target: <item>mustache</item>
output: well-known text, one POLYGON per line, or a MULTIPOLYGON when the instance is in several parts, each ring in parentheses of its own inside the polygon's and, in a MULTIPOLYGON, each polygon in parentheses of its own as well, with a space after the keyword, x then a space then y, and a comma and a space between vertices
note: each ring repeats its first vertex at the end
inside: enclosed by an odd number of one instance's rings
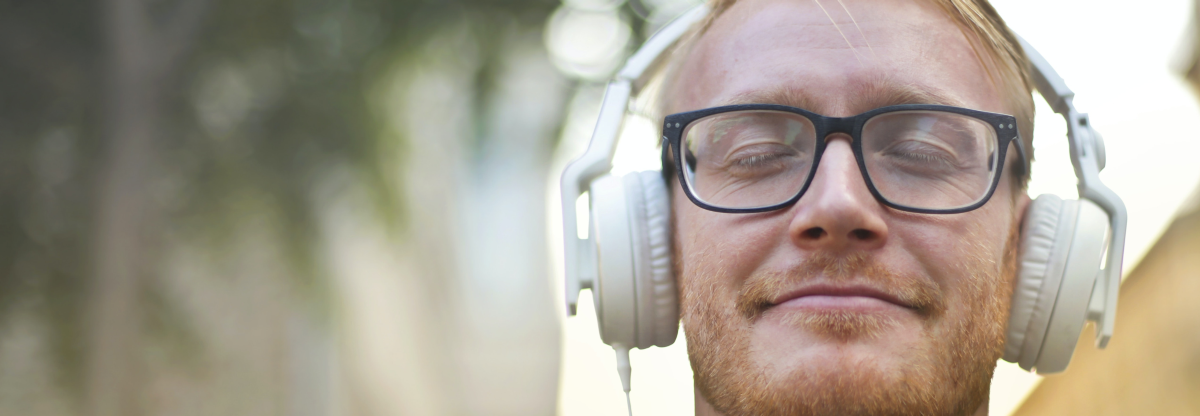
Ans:
POLYGON ((940 315, 945 309, 945 300, 938 285, 926 277, 917 274, 896 272, 877 261, 874 257, 863 253, 840 255, 819 251, 794 270, 754 274, 744 282, 737 296, 736 307, 739 313, 752 322, 774 305, 772 301, 792 289, 809 281, 820 279, 831 282, 850 282, 867 284, 893 296, 923 315, 930 316, 940 315))

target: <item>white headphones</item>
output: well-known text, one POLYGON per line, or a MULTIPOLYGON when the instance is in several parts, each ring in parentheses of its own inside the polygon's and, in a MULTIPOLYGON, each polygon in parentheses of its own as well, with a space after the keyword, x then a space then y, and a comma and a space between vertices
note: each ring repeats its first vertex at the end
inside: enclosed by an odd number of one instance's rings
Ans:
MULTIPOLYGON (((647 84, 651 67, 658 65, 680 37, 710 12, 705 4, 688 11, 652 36, 631 58, 608 85, 597 124, 586 152, 566 167, 561 178, 567 311, 574 316, 580 289, 592 289, 602 340, 615 348, 624 391, 629 392, 629 349, 670 346, 677 336, 679 316, 678 297, 672 266, 669 194, 661 171, 636 172, 620 177, 609 175, 617 140, 630 98, 647 84), (581 240, 576 234, 575 200, 586 191, 590 191, 590 237, 581 240)), ((1078 113, 1072 105, 1073 93, 1034 47, 1017 37, 1032 64, 1035 86, 1053 109, 1067 120, 1071 158, 1078 181, 1079 200, 1063 200, 1053 195, 1041 195, 1029 206, 1022 229, 1018 272, 1007 331, 1004 360, 1018 363, 1023 369, 1045 374, 1065 371, 1086 320, 1097 323, 1096 345, 1103 349, 1112 335, 1121 271, 1127 216, 1123 201, 1097 177, 1106 162, 1102 139, 1092 128, 1086 114, 1078 113), (1107 261, 1100 268, 1107 247, 1107 261)))

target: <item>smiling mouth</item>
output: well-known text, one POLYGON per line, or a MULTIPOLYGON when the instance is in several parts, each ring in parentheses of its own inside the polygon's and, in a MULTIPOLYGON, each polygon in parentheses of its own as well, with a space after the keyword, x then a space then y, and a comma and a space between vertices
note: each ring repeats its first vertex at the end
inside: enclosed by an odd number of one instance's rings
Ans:
POLYGON ((852 304, 865 302, 886 304, 907 309, 917 309, 917 307, 895 295, 868 285, 848 285, 812 284, 786 292, 768 302, 768 308, 782 305, 798 303, 829 303, 833 304, 842 303, 852 304))
POLYGON ((810 313, 869 314, 873 315, 877 314, 892 315, 890 314, 922 313, 922 308, 919 302, 907 301, 900 296, 871 285, 856 284, 813 283, 789 290, 768 299, 761 299, 753 310, 743 310, 752 318, 771 312, 785 313, 789 312, 810 313))
POLYGON ((815 261, 809 269, 818 269, 810 271, 802 270, 796 273, 754 276, 747 280, 737 295, 736 306, 739 313, 752 322, 768 312, 803 315, 815 315, 833 313, 840 315, 890 315, 896 319, 915 314, 925 318, 932 318, 944 312, 945 306, 941 291, 936 283, 922 276, 911 276, 895 273, 886 269, 876 269, 862 266, 834 268, 844 272, 828 275, 831 266, 815 261))

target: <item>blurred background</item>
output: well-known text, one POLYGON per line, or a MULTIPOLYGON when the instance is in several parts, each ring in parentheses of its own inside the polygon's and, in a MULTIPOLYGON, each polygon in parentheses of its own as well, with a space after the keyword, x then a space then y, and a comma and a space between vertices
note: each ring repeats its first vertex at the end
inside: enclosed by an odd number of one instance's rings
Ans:
MULTIPOLYGON (((588 294, 582 295, 579 316, 564 317, 557 175, 585 147, 603 94, 603 82, 648 35, 698 0, 0 0, 0 415, 609 415, 626 413, 612 350, 600 342, 588 294)), ((1200 112, 1185 77, 1196 78, 1197 36, 1192 1, 997 0, 992 3, 1060 72, 1107 141, 1108 167, 1101 177, 1127 201, 1130 218, 1125 270, 1140 270, 1139 261, 1197 205, 1187 200, 1200 179, 1200 112)), ((633 406, 638 414, 684 415, 693 412, 691 378, 682 335, 674 346, 633 352, 633 406)), ((1176 341, 1182 358, 1167 364, 1108 363, 1125 355, 1101 353, 1073 364, 1093 380, 1116 380, 1105 397, 1081 396, 1094 402, 1119 401, 1127 381, 1104 367, 1165 369, 1200 384, 1200 326, 1160 326, 1164 341, 1140 346, 1129 356, 1150 357, 1164 343, 1176 341)), ((1039 102, 1032 192, 1076 197, 1062 122, 1039 102)), ((615 160, 616 173, 658 168, 654 125, 635 104, 615 160)), ((1002 362, 992 386, 992 414, 1011 414, 1043 379, 1002 362)), ((1126 314, 1148 320, 1200 317, 1192 310, 1126 314)), ((1137 283, 1174 293, 1194 293, 1147 278, 1137 283)), ((1199 282, 1195 265, 1171 269, 1173 275, 1199 282)), ((1134 379, 1155 396, 1154 371, 1134 379)), ((1110 349, 1125 348, 1120 327, 1110 349)), ((1146 294, 1146 304, 1169 304, 1146 294)))

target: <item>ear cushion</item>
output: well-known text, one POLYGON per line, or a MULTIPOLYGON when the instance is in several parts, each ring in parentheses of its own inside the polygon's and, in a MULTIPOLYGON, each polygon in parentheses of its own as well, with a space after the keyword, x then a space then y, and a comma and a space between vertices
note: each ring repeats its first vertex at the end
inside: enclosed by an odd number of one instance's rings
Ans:
POLYGON ((637 300, 638 348, 647 348, 651 346, 665 347, 673 343, 677 336, 679 315, 677 291, 672 270, 669 196, 660 171, 643 171, 629 174, 623 178, 627 202, 629 206, 637 300))
POLYGON ((1062 200, 1052 195, 1041 195, 1030 205, 1023 228, 1019 272, 1014 290, 1007 334, 1004 360, 1019 363, 1023 369, 1045 374, 1062 372, 1069 363, 1082 328, 1086 321, 1087 308, 1100 268, 1100 261, 1103 255, 1108 221, 1106 213, 1092 202, 1084 200, 1062 200))
MULTIPOLYGON (((1087 320, 1088 308, 1101 267, 1101 262, 1106 246, 1109 217, 1099 206, 1088 200, 1074 201, 1077 213, 1073 234, 1056 301, 1046 324, 1045 335, 1034 366, 1039 374, 1057 373, 1066 370, 1078 343, 1081 332, 1087 320)), ((1023 365, 1026 357, 1022 357, 1023 365)))
MULTIPOLYGON (((1049 296, 1056 296, 1058 284, 1053 284, 1054 291, 1048 294, 1042 294, 1048 276, 1061 275, 1061 262, 1051 262, 1055 257, 1057 247, 1061 252, 1064 244, 1056 244, 1063 205, 1063 201, 1055 195, 1041 195, 1031 203, 1027 210, 1022 230, 1019 254, 1019 267, 1013 293, 1003 359, 1010 362, 1021 361, 1031 321, 1034 317, 1040 299, 1049 296)), ((1037 342, 1040 347, 1040 335, 1037 342)))
POLYGON ((598 269, 593 290, 601 339, 607 344, 641 348, 670 345, 677 338, 678 318, 677 292, 672 271, 669 198, 660 171, 630 173, 622 177, 606 175, 596 179, 590 186, 592 238, 595 242, 598 269))

